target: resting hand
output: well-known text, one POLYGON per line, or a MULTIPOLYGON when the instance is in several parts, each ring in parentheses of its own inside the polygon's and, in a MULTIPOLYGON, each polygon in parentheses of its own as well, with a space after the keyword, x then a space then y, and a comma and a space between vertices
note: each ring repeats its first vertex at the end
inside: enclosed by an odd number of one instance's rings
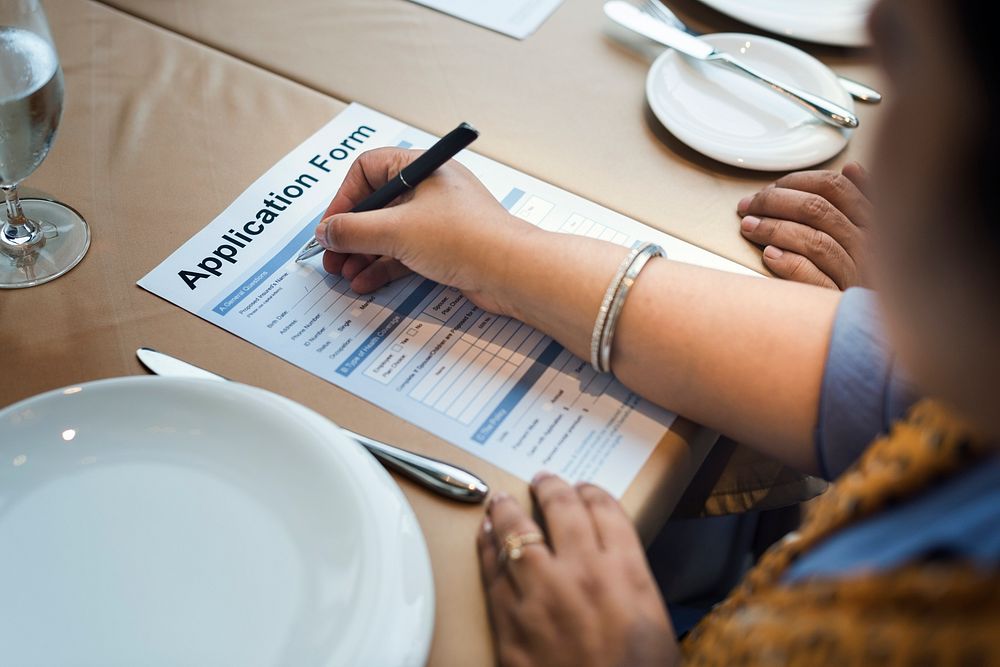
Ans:
POLYGON ((574 488, 554 476, 539 476, 532 484, 532 492, 544 518, 549 543, 525 544, 518 559, 502 558, 504 538, 542 532, 533 519, 509 496, 497 494, 491 503, 478 538, 481 573, 493 629, 498 663, 503 666, 541 665, 581 667, 671 665, 679 662, 674 634, 636 532, 617 502, 604 491, 588 483, 574 488))
POLYGON ((850 163, 840 173, 833 171, 809 171, 789 174, 755 195, 740 201, 737 211, 742 218, 741 231, 747 239, 765 247, 763 255, 764 264, 779 277, 826 287, 842 289, 867 283, 869 242, 868 233, 873 208, 866 194, 868 183, 868 174, 858 163, 850 163))
POLYGON ((317 239, 327 250, 322 261, 326 270, 351 280, 352 289, 360 293, 368 293, 412 271, 439 282, 459 288, 478 305, 493 312, 504 312, 496 296, 513 264, 508 252, 514 237, 538 232, 535 227, 510 215, 471 172, 455 161, 447 163, 419 185, 385 209, 362 213, 348 212, 359 202, 396 175, 419 155, 418 151, 384 148, 362 153, 352 166, 317 230, 317 239))

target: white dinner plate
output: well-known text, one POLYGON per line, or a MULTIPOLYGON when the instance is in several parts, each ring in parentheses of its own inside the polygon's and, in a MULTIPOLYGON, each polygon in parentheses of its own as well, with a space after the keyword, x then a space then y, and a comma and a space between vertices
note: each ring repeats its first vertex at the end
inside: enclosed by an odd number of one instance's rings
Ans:
MULTIPOLYGON (((794 103, 763 86, 720 66, 689 58, 668 48, 654 62, 647 75, 646 92, 648 102, 654 114, 669 131, 692 148, 721 162, 749 169, 781 171, 805 168, 829 159, 846 147, 851 132, 825 123, 794 103)), ((729 52, 767 74, 853 110, 853 102, 830 69, 803 51, 773 39, 745 34, 722 33, 706 35, 702 38, 718 48, 729 52)))
POLYGON ((42 394, 0 412, 0 665, 130 665, 316 665, 423 665, 429 649, 434 615, 434 590, 426 547, 415 516, 396 484, 371 456, 323 417, 278 395, 236 383, 153 377, 133 377, 94 382, 42 394))
POLYGON ((854 47, 867 46, 870 42, 867 26, 867 19, 875 0, 701 0, 704 4, 751 25, 786 37, 825 44, 854 47))

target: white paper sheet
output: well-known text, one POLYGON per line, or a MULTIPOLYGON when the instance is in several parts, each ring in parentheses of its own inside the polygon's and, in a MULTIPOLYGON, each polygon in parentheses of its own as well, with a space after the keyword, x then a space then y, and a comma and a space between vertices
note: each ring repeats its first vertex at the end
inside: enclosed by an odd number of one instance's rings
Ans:
MULTIPOLYGON (((607 375, 599 375, 556 342, 524 324, 481 311, 455 291, 413 274, 367 296, 354 295, 345 280, 324 273, 320 255, 300 265, 294 262, 357 154, 379 146, 428 147, 435 138, 361 105, 353 104, 263 175, 210 224, 138 282, 140 286, 241 337, 527 480, 541 469, 557 473, 572 481, 591 480, 620 497, 675 417, 644 400, 607 375)), ((543 228, 605 239, 624 245, 655 240, 675 259, 750 274, 747 269, 489 159, 465 150, 459 157, 512 213, 543 228)))
POLYGON ((415 2, 467 21, 522 40, 532 34, 564 0, 412 0, 415 2))

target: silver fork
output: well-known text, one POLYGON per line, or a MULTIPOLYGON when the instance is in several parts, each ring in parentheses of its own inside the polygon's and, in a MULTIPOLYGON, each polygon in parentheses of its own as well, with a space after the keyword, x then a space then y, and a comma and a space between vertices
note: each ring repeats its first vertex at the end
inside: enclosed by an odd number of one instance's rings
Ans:
MULTIPOLYGON (((647 14, 671 26, 684 31, 696 37, 702 36, 687 26, 668 8, 658 0, 642 0, 639 7, 647 14)), ((838 75, 838 80, 842 87, 853 97, 859 101, 874 104, 881 102, 883 97, 880 92, 866 85, 849 78, 838 75)))

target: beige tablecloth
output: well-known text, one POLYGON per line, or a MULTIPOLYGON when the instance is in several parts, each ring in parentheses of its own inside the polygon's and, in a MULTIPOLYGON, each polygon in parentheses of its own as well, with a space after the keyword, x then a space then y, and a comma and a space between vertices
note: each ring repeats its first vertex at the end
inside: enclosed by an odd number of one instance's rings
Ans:
MULTIPOLYGON (((644 97, 646 69, 662 48, 611 24, 602 13, 602 0, 566 0, 534 35, 521 42, 403 0, 299 0, 283 3, 253 0, 104 0, 113 5, 312 88, 345 100, 359 101, 429 131, 441 133, 465 119, 483 131, 475 150, 762 272, 759 250, 739 236, 736 202, 775 179, 773 174, 735 169, 703 157, 669 135, 652 116, 644 97)), ((823 486, 745 448, 715 457, 727 465, 699 477, 698 488, 706 490, 702 507, 681 507, 682 514, 712 514, 781 506, 811 497, 823 486)), ((885 83, 867 52, 797 43, 839 72, 881 88, 885 83)), ((672 0, 668 3, 687 24, 701 32, 760 32, 692 0, 672 0)), ((846 150, 821 167, 838 168, 849 160, 866 160, 880 108, 859 104, 857 111, 863 124, 846 150)))
MULTIPOLYGON (((349 427, 382 440, 445 459, 478 472, 496 489, 505 489, 527 502, 527 486, 512 476, 136 287, 134 282, 204 226, 258 176, 342 108, 344 103, 315 89, 90 0, 46 0, 46 5, 66 75, 66 110, 52 153, 26 186, 77 207, 93 226, 93 246, 84 261, 66 276, 37 288, 0 293, 0 347, 5 351, 0 406, 60 386, 100 378, 143 373, 133 354, 142 345, 159 348, 239 381, 263 387, 292 398, 349 427)), ((472 540, 483 509, 447 502, 400 480, 426 535, 436 581, 437 613, 431 665, 488 665, 491 647, 472 540)), ((622 501, 648 538, 666 518, 715 437, 683 420, 664 438, 622 501)), ((427 123, 408 110, 407 100, 432 115, 431 96, 412 88, 399 91, 394 107, 364 99, 382 110, 432 130, 445 129, 457 115, 477 121, 491 138, 486 151, 540 174, 543 161, 559 158, 562 185, 574 185, 572 155, 555 155, 551 137, 569 138, 562 128, 513 135, 510 140, 532 148, 519 158, 502 139, 503 107, 486 116, 487 104, 464 109, 465 100, 452 99, 453 112, 427 123)), ((428 29, 444 18, 425 10, 416 15, 407 2, 331 3, 338 15, 356 12, 371 36, 398 34, 397 23, 428 22, 428 29)), ((644 134, 632 137, 635 121, 622 120, 623 139, 666 158, 670 151, 644 134)), ((272 23, 270 38, 306 53, 311 39, 272 23)), ((581 181, 595 191, 599 173, 581 165, 581 181)), ((441 42, 471 26, 442 23, 441 42)), ((236 14, 256 15, 259 10, 234 3, 228 7, 236 14)), ((680 162, 671 167, 690 180, 698 173, 680 162)), ((302 58, 314 63, 326 58, 318 47, 302 58)), ((463 37, 468 48, 485 35, 476 29, 474 38, 463 37)), ((272 12, 300 15, 283 3, 272 12)), ((700 177, 704 188, 713 181, 707 172, 700 177)), ((577 136, 588 136, 580 119, 577 136)), ((605 202, 617 201, 610 187, 605 202)), ((419 54, 435 63, 433 51, 419 54)), ((232 22, 213 16, 235 32, 232 22)), ((605 167, 606 179, 618 170, 605 167)))
MULTIPOLYGON (((763 270, 759 250, 739 236, 735 206, 741 198, 773 180, 773 174, 735 169, 701 156, 672 137, 655 120, 644 98, 646 70, 662 48, 611 24, 602 14, 602 0, 566 0, 528 40, 515 40, 403 0, 301 0, 277 5, 263 0, 105 0, 111 4, 340 99, 360 101, 432 132, 444 132, 462 118, 482 129, 478 151, 757 270, 763 270)), ((777 463, 743 447, 725 458, 724 467, 697 480, 709 495, 697 514, 714 514, 784 505, 811 497, 822 485, 797 475, 777 463)), ((843 74, 882 88, 884 81, 867 52, 798 42, 800 46, 843 74)), ((667 4, 690 26, 702 32, 761 32, 691 0, 672 0, 667 4)), ((858 105, 862 125, 847 149, 820 167, 838 168, 850 160, 866 160, 879 116, 878 107, 858 105)))
MULTIPOLYGON (((116 6, 339 99, 360 102, 438 135, 465 119, 482 131, 475 150, 748 266, 762 270, 759 251, 739 236, 735 205, 743 197, 771 181, 772 175, 738 170, 704 158, 671 137, 652 116, 645 102, 645 77, 651 58, 662 50, 612 25, 602 12, 602 0, 566 0, 534 35, 521 42, 405 0, 298 0, 278 3, 262 0, 106 0, 116 6)), ((866 53, 806 45, 808 50, 844 74, 875 85, 883 84, 866 53)), ((693 27, 705 31, 747 30, 758 32, 690 0, 670 0, 670 6, 693 27)), ((859 106, 862 125, 847 150, 829 162, 832 167, 866 155, 879 107, 859 106)))

